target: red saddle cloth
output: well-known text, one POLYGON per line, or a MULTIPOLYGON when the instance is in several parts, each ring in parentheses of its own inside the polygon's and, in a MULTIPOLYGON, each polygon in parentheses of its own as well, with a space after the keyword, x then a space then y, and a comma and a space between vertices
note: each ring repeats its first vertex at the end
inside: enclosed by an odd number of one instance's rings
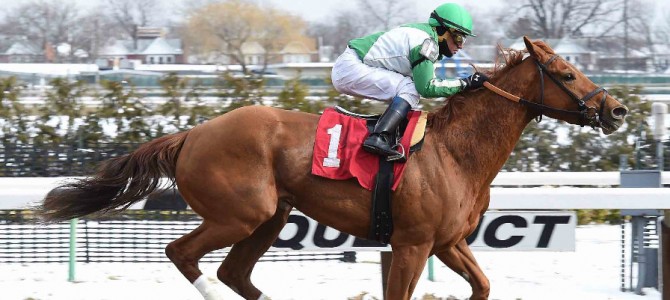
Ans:
MULTIPOLYGON (((355 177, 361 186, 369 190, 374 189, 374 180, 379 168, 379 162, 380 156, 367 152, 362 148, 362 144, 368 134, 365 119, 357 118, 338 113, 334 108, 327 108, 320 118, 317 128, 313 153, 312 174, 332 179, 343 180, 355 177)), ((410 111, 408 115, 409 122, 401 141, 407 155, 409 155, 410 143, 422 111, 410 111)), ((407 163, 394 163, 394 179, 392 190, 395 190, 404 171, 407 163)))

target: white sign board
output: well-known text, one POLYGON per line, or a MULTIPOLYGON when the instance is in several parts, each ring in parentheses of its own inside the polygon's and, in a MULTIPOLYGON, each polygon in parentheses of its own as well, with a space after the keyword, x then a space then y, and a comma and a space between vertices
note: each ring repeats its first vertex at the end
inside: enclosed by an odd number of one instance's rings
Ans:
MULTIPOLYGON (((487 212, 483 217, 479 225, 475 231, 467 240, 474 251, 502 250, 513 251, 575 251, 575 240, 576 216, 575 212, 517 212, 500 212, 487 212)), ((311 251, 340 251, 391 250, 390 246, 386 246, 369 240, 361 239, 320 224, 299 212, 293 211, 289 217, 288 222, 270 250, 284 250, 289 249, 311 251)))

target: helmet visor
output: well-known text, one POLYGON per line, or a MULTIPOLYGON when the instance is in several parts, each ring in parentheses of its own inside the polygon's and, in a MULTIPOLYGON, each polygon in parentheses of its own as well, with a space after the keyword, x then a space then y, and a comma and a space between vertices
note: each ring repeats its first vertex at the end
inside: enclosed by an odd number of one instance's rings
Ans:
POLYGON ((436 11, 431 12, 431 18, 435 19, 440 25, 441 26, 448 29, 454 29, 461 33, 463 33, 465 36, 470 35, 475 36, 472 34, 468 34, 470 31, 455 23, 443 18, 438 15, 436 11))

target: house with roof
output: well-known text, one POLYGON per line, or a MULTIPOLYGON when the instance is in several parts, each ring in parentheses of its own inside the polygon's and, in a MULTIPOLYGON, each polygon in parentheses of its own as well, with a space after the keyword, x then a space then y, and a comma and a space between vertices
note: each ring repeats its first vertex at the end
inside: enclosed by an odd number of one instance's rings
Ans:
MULTIPOLYGON (((268 53, 268 52, 258 41, 251 41, 243 43, 240 50, 243 55, 243 63, 249 66, 268 64, 308 63, 320 61, 320 52, 316 49, 315 40, 308 38, 303 38, 291 41, 286 44, 279 50, 268 53), (266 58, 269 61, 265 62, 266 58)), ((194 54, 188 57, 188 62, 195 64, 205 63, 208 64, 221 64, 225 65, 238 64, 230 55, 226 55, 226 50, 222 49, 220 53, 211 53, 210 55, 194 54)))
MULTIPOLYGON (((596 71, 598 68, 598 52, 590 50, 587 39, 578 39, 566 37, 559 39, 543 39, 543 41, 551 47, 555 52, 580 70, 585 71, 596 71)), ((505 48, 509 48, 517 50, 524 50, 526 47, 522 37, 515 39, 504 39, 500 42, 505 48)))
POLYGON ((2 37, 0 40, 0 63, 29 63, 44 62, 44 51, 38 46, 24 38, 6 37, 2 37))
POLYGON ((670 44, 658 44, 654 45, 653 44, 652 63, 656 72, 662 72, 667 69, 670 69, 670 44))
POLYGON ((273 63, 302 63, 317 62, 320 60, 319 53, 315 47, 314 41, 310 39, 301 41, 292 41, 286 44, 282 50, 280 50, 279 54, 281 61, 277 61, 273 63))
MULTIPOLYGON (((581 70, 588 72, 619 72, 623 70, 641 72, 658 72, 664 70, 663 66, 667 66, 670 61, 670 49, 661 46, 655 47, 653 53, 647 49, 630 49, 626 54, 621 48, 603 47, 593 48, 588 38, 566 38, 559 39, 544 39, 543 41, 553 48, 555 52, 574 65, 581 70)), ((526 48, 522 38, 516 39, 508 39, 501 41, 504 47, 520 50, 526 48)))
MULTIPOLYGON (((181 39, 167 38, 165 30, 154 28, 138 28, 135 39, 121 40, 114 40, 99 51, 98 55, 99 59, 105 60, 116 67, 123 66, 123 62, 134 61, 139 61, 144 64, 180 64, 185 63, 185 58, 181 39)), ((99 63, 104 68, 105 63, 99 63)))

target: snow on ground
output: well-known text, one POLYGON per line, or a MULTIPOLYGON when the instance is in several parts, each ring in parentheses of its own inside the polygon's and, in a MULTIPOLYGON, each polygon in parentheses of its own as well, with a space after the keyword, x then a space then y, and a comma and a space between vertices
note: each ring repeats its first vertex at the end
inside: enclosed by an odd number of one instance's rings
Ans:
MULTIPOLYGON (((620 292, 620 227, 606 225, 578 226, 576 234, 576 252, 474 252, 477 259, 492 283, 491 299, 531 300, 538 299, 638 300, 661 299, 660 293, 654 289, 645 289, 648 295, 640 296, 630 292, 620 292)), ((141 264, 125 263, 77 264, 76 283, 67 282, 68 264, 6 264, 1 267, 0 278, 0 299, 15 300, 37 299, 70 300, 107 299, 111 300, 154 299, 202 300, 199 294, 170 263, 141 264)), ((358 263, 347 263, 335 261, 321 262, 263 262, 258 264, 252 277, 257 286, 274 299, 347 299, 366 291, 381 300, 381 292, 379 254, 375 252, 358 252, 358 263)), ((469 285, 435 259, 435 282, 428 281, 426 269, 414 293, 415 299, 429 293, 442 298, 452 295, 462 300, 470 295, 469 285)), ((200 264, 206 275, 214 279, 218 264, 200 264)), ((221 285, 225 299, 241 299, 232 292, 221 285)))

